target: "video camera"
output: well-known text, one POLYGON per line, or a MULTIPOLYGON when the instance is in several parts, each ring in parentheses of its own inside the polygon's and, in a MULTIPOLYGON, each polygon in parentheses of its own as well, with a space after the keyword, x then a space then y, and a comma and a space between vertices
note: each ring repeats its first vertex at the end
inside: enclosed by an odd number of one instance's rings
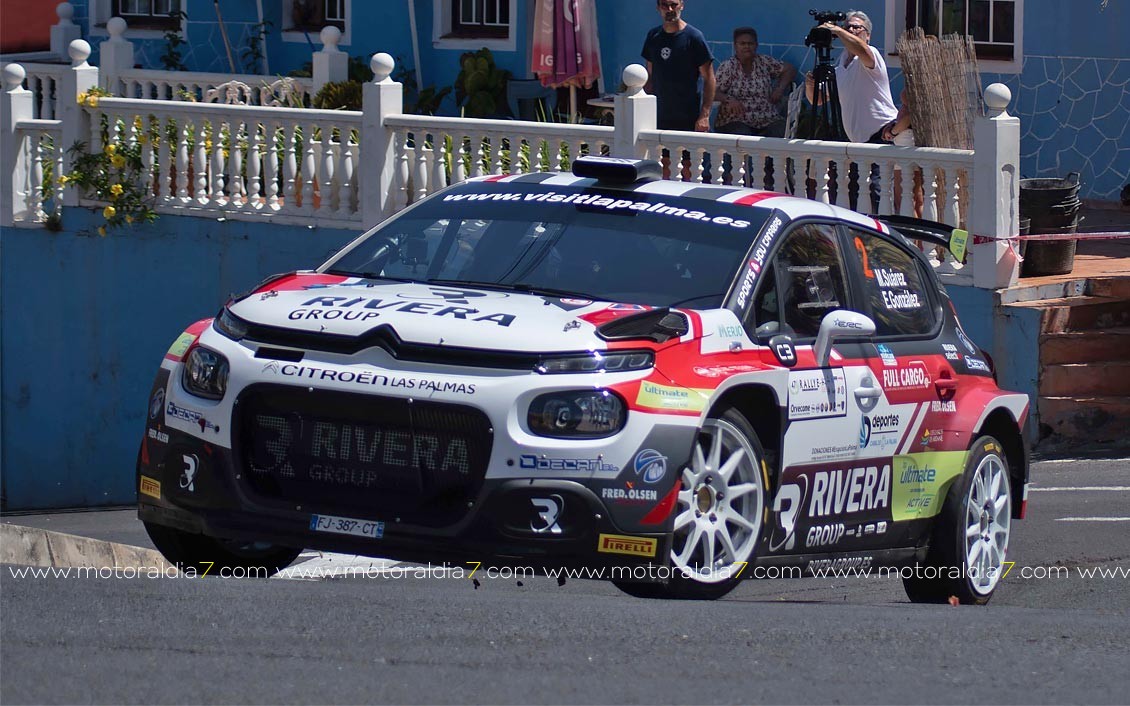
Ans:
POLYGON ((805 40, 805 46, 814 46, 820 49, 830 50, 834 38, 830 30, 819 26, 828 22, 841 22, 847 19, 846 13, 839 11, 830 11, 810 9, 809 14, 813 16, 817 26, 810 30, 805 40))

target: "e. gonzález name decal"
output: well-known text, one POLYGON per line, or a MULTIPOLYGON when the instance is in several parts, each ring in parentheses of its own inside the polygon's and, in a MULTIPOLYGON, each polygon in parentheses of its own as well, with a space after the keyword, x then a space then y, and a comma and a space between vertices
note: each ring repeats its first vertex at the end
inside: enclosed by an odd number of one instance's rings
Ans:
POLYGON ((623 199, 614 199, 593 194, 561 194, 553 192, 523 194, 510 193, 451 194, 444 197, 444 201, 540 202, 579 205, 595 208, 603 208, 609 211, 637 211, 684 218, 744 229, 750 227, 750 222, 726 216, 711 216, 702 211, 692 210, 666 204, 662 202, 653 203, 623 199))

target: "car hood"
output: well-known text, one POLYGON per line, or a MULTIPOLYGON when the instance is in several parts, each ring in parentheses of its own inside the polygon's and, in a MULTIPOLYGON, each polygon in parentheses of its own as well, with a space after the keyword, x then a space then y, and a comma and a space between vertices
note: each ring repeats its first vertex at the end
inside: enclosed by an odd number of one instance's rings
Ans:
POLYGON ((573 299, 483 289, 356 279, 299 273, 269 284, 228 307, 233 314, 248 323, 337 336, 360 336, 380 326, 389 326, 401 340, 414 343, 524 352, 568 351, 607 349, 607 342, 595 335, 596 326, 608 320, 608 309, 621 307, 625 314, 636 313, 643 308, 573 299))

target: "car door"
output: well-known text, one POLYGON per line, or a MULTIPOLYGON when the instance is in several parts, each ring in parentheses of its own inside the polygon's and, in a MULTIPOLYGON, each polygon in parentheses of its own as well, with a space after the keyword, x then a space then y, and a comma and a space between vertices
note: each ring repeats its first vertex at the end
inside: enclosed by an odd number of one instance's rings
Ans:
POLYGON ((770 553, 819 553, 836 551, 854 544, 855 535, 887 505, 887 489, 877 469, 859 464, 859 431, 864 410, 881 394, 867 365, 866 339, 837 341, 827 366, 818 366, 813 347, 823 317, 837 310, 854 309, 844 249, 835 224, 810 222, 794 225, 780 241, 757 288, 748 324, 752 335, 775 350, 785 342, 792 343, 795 362, 787 372, 779 482, 772 506, 774 522, 769 541, 770 553))
POLYGON ((943 319, 940 298, 922 259, 893 237, 861 229, 847 228, 853 272, 868 314, 877 325, 872 345, 866 347, 870 367, 883 392, 872 409, 862 417, 860 432, 861 456, 878 466, 890 466, 892 483, 890 539, 898 543, 910 543, 924 522, 915 526, 912 521, 932 517, 940 510, 939 490, 952 465, 941 453, 948 448, 946 419, 953 416, 958 379, 951 361, 959 359, 953 347, 940 339, 943 319))

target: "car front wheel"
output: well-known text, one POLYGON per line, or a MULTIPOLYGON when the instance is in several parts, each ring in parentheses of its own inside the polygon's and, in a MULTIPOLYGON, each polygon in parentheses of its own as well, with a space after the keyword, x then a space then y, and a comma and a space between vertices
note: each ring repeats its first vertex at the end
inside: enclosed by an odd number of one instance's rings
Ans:
POLYGON ((767 480, 763 449, 756 433, 744 416, 735 409, 728 409, 715 416, 710 417, 699 431, 689 464, 683 470, 675 515, 671 557, 672 577, 667 584, 616 583, 624 592, 641 597, 688 599, 716 599, 725 595, 738 585, 754 556, 762 532, 767 480))
POLYGON ((952 485, 935 525, 927 555, 925 566, 917 567, 913 576, 904 577, 904 587, 911 602, 942 603, 955 596, 962 604, 983 605, 989 601, 1004 571, 1011 529, 1011 486, 1007 459, 1001 443, 991 436, 981 436, 973 443, 963 476, 952 485))

